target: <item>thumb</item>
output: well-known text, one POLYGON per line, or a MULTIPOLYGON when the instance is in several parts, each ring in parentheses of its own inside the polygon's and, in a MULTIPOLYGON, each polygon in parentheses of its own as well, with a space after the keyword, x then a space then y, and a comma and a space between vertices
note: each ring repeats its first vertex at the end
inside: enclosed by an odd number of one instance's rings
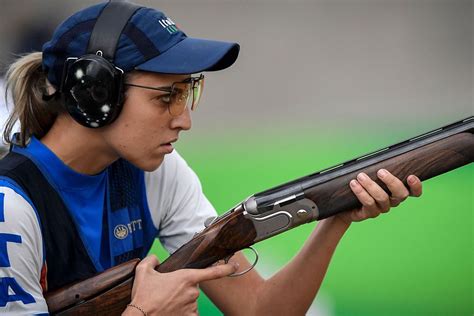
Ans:
POLYGON ((213 266, 203 269, 198 270, 194 270, 193 277, 193 283, 199 283, 205 281, 213 280, 228 276, 236 272, 238 268, 238 263, 232 262, 228 262, 230 263, 219 265, 213 266))
POLYGON ((150 255, 141 260, 141 262, 137 265, 137 269, 142 269, 146 270, 147 269, 154 269, 158 266, 160 262, 159 261, 155 255, 150 255))

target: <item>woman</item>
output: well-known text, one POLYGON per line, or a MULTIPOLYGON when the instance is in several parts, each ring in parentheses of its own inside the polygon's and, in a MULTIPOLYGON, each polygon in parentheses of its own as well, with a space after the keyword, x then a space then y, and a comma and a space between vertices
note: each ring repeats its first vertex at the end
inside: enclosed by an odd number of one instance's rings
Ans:
MULTIPOLYGON (((144 258, 156 236, 171 253, 202 229, 204 220, 215 215, 215 211, 202 192, 198 178, 173 148, 181 131, 191 129, 190 108, 196 108, 202 90, 204 77, 189 74, 226 69, 236 60, 239 48, 237 44, 188 38, 167 16, 153 9, 116 2, 112 5, 100 4, 79 11, 62 23, 41 52, 24 56, 11 66, 7 75, 7 85, 15 105, 4 134, 5 140, 13 145, 11 152, 0 164, 0 203, 0 275, 3 285, 0 289, 0 311, 20 314, 47 313, 43 293, 85 278, 133 258, 144 258), (11 136, 12 128, 18 119, 21 124, 21 133, 11 136)), ((391 191, 391 197, 362 172, 349 184, 363 207, 321 221, 298 255, 284 268, 266 281, 254 270, 238 278, 225 277, 250 264, 241 253, 236 254, 230 263, 199 270, 184 270, 163 274, 154 271, 159 261, 153 256, 147 256, 137 267, 131 302, 123 315, 197 315, 196 301, 200 286, 224 313, 248 315, 261 314, 304 314, 312 302, 322 282, 331 257, 339 241, 352 222, 375 217, 398 205, 410 195, 421 196, 421 182, 414 176, 408 177, 410 191, 385 169, 377 174, 391 191)))

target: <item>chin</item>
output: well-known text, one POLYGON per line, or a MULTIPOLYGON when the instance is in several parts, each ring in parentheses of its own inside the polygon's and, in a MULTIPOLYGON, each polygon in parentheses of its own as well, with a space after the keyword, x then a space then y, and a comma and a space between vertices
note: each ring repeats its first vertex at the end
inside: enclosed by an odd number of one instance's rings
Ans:
POLYGON ((151 159, 147 161, 142 161, 138 164, 136 164, 137 167, 142 170, 147 172, 151 172, 157 169, 162 163, 164 159, 164 157, 162 157, 158 159, 151 159))
POLYGON ((162 163, 164 159, 163 155, 160 157, 152 157, 148 159, 129 159, 123 158, 125 159, 139 169, 147 172, 151 172, 157 169, 162 163))
POLYGON ((122 156, 122 158, 126 160, 132 164, 139 169, 147 172, 151 172, 155 170, 160 167, 164 160, 165 155, 161 154, 155 154, 141 154, 135 155, 131 157, 126 157, 122 156))

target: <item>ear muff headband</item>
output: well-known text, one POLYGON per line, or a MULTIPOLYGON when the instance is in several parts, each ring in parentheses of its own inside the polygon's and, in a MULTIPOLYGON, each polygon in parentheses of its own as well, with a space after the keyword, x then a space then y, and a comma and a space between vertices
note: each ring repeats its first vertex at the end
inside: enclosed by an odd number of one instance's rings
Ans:
POLYGON ((141 6, 125 1, 110 1, 99 16, 95 24, 94 28, 90 37, 87 52, 90 54, 94 54, 99 50, 101 50, 105 58, 113 62, 115 56, 116 48, 120 38, 120 36, 127 23, 131 17, 141 6))
POLYGON ((86 55, 79 57, 69 57, 64 66, 60 90, 63 94, 66 109, 77 122, 87 127, 97 128, 112 123, 118 116, 121 110, 123 101, 123 94, 122 83, 123 71, 113 64, 115 53, 120 36, 125 26, 134 13, 141 7, 132 3, 120 1, 110 1, 103 9, 95 24, 91 34, 86 55))

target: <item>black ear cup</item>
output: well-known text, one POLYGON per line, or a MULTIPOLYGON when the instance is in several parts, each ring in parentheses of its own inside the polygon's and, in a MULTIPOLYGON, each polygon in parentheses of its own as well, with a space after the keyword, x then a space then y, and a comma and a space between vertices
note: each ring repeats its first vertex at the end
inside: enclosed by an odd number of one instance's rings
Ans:
POLYGON ((91 93, 91 95, 95 102, 100 103, 104 103, 108 100, 109 96, 108 90, 107 90, 105 86, 101 85, 102 86, 92 86, 90 91, 91 93))
POLYGON ((123 101, 123 71, 114 65, 115 53, 123 30, 132 16, 141 6, 125 1, 109 1, 100 14, 95 23, 89 39, 86 55, 67 58, 63 69, 60 90, 66 109, 77 122, 87 127, 96 128, 112 123, 118 116, 121 110, 123 101))
POLYGON ((100 55, 89 54, 77 59, 68 59, 65 65, 62 85, 61 90, 64 96, 64 102, 67 110, 74 119, 79 123, 87 127, 97 128, 112 123, 118 116, 121 110, 123 101, 122 82, 123 72, 100 55))

